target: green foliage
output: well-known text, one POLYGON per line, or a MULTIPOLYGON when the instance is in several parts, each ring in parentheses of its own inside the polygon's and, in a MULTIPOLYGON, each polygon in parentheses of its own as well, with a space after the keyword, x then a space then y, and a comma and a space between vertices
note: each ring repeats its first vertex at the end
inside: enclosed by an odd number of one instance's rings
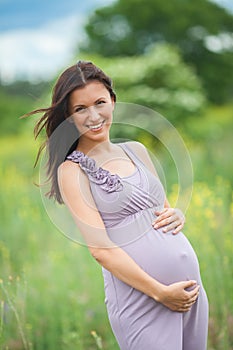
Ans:
MULTIPOLYGON (((0 160, 1 158, 0 177, 4 190, 0 194, 0 218, 1 222, 0 257, 0 348, 4 350, 34 349, 41 350, 47 349, 82 350, 90 350, 99 349, 101 342, 97 335, 101 334, 104 343, 109 333, 108 324, 104 303, 102 280, 100 268, 91 258, 86 248, 73 244, 55 229, 47 216, 41 200, 39 189, 33 185, 33 180, 38 174, 32 174, 32 165, 35 157, 36 149, 33 138, 25 135, 1 139, 0 160)), ((109 349, 114 341, 110 339, 109 344, 109 349)))
POLYGON ((8 85, 0 85, 0 135, 11 134, 19 134, 25 127, 25 123, 19 118, 35 108, 37 108, 39 103, 41 103, 42 96, 46 93, 48 88, 50 84, 46 82, 42 82, 37 84, 31 84, 26 81, 18 81, 8 85))
POLYGON ((185 141, 190 149, 191 155, 193 162, 195 175, 195 179, 200 181, 204 180, 208 182, 213 177, 219 176, 227 179, 233 188, 233 178, 232 176, 233 172, 232 151, 231 153, 233 136, 233 105, 217 106, 209 106, 206 110, 204 116, 200 115, 195 118, 186 119, 180 129, 180 131, 184 137, 185 141))
POLYGON ((148 0, 146 3, 141 0, 119 0, 106 7, 98 9, 90 16, 86 26, 86 31, 88 39, 82 49, 87 52, 99 54, 112 57, 119 56, 131 56, 144 53, 152 44, 160 42, 167 42, 178 46, 185 61, 195 67, 196 71, 203 81, 209 97, 213 102, 221 103, 230 99, 232 95, 233 85, 233 46, 232 41, 229 47, 224 47, 224 42, 232 40, 233 24, 233 15, 213 2, 205 0, 188 1, 186 0, 175 0, 166 2, 162 0, 148 0), (223 46, 223 50, 216 48, 216 44, 211 46, 206 44, 212 35, 223 46))
MULTIPOLYGON (((229 182, 219 177, 213 181, 213 177, 207 182, 194 182, 193 194, 189 209, 186 215, 186 223, 184 231, 191 242, 199 258, 202 280, 208 296, 210 309, 209 316, 209 336, 208 349, 213 350, 231 350, 233 345, 232 323, 233 319, 233 300, 230 296, 233 286, 233 253, 232 234, 233 214, 232 189, 229 182)), ((170 202, 173 203, 173 192, 170 197, 170 202)))
POLYGON ((87 56, 91 59, 98 65, 112 78, 114 83, 118 101, 134 103, 152 108, 166 116, 170 120, 177 123, 189 116, 195 114, 201 110, 205 104, 206 100, 199 80, 192 69, 185 64, 180 56, 178 51, 174 46, 165 44, 159 44, 150 48, 146 54, 132 57, 104 58, 101 56, 87 56))

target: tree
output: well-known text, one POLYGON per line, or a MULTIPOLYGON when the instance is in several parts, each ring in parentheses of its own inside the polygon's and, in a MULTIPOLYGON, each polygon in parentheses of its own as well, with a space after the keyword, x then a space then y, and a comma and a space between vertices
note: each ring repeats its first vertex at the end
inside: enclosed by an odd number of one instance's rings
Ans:
POLYGON ((27 121, 19 119, 21 116, 36 108, 36 105, 41 103, 40 101, 44 94, 46 94, 50 86, 50 82, 42 82, 35 84, 31 84, 26 81, 17 81, 9 85, 2 85, 0 81, 0 116, 1 114, 0 123, 0 135, 12 134, 16 134, 22 131, 25 127, 27 121))
POLYGON ((132 57, 122 57, 108 58, 101 56, 87 56, 96 64, 102 68, 113 80, 115 89, 117 94, 117 101, 122 102, 128 102, 148 107, 159 112, 172 122, 178 124, 183 118, 194 114, 197 115, 205 105, 206 101, 202 86, 198 78, 191 68, 184 63, 176 47, 168 44, 157 44, 149 49, 146 54, 132 57))
POLYGON ((208 97, 214 102, 221 103, 232 97, 233 88, 233 15, 216 4, 206 0, 174 0, 170 1, 156 0, 149 0, 145 2, 141 0, 119 0, 108 7, 97 9, 89 19, 85 28, 88 38, 82 49, 87 52, 92 52, 111 57, 118 56, 130 56, 145 53, 150 46, 157 42, 167 42, 178 46, 185 61, 194 66, 208 93, 208 97))

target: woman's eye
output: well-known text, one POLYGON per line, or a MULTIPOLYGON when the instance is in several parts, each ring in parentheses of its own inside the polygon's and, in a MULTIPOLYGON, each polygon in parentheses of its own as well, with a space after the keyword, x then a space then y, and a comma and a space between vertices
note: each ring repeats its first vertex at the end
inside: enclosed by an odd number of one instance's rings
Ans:
POLYGON ((85 108, 83 107, 79 107, 75 109, 75 112, 79 113, 85 111, 85 108))
POLYGON ((97 105, 100 105, 105 103, 105 101, 103 100, 101 100, 97 102, 97 105))

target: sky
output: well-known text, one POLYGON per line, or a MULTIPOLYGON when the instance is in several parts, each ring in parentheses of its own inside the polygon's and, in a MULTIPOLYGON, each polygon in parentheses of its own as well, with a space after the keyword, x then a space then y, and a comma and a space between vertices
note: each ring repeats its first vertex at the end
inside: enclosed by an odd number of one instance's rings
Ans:
MULTIPOLYGON (((0 0, 0 81, 6 84, 10 83, 17 79, 29 80, 35 82, 42 80, 50 80, 67 65, 71 64, 75 59, 79 59, 74 54, 77 50, 78 44, 84 40, 85 36, 83 28, 87 17, 96 8, 110 4, 115 0, 6 0, 0 0)), ((219 3, 223 6, 233 9, 233 4, 232 0, 211 0, 219 3)))
POLYGON ((10 83, 17 79, 29 80, 35 82, 42 80, 49 80, 67 65, 68 65, 75 59, 74 54, 77 50, 78 44, 85 38, 83 27, 88 14, 92 13, 95 8, 110 4, 113 0, 26 0, 0 0, 0 80, 6 84, 10 83))

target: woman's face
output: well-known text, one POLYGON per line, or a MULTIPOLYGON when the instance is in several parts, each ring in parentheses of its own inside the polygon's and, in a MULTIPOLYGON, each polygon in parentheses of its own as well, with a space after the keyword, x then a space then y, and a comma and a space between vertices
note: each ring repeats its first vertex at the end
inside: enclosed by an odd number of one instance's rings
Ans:
POLYGON ((89 140, 98 141, 103 141, 109 139, 109 131, 112 121, 112 114, 114 107, 114 102, 111 97, 109 92, 103 84, 98 81, 92 81, 82 88, 78 88, 71 93, 69 100, 69 110, 73 121, 79 131, 80 135, 80 139, 84 140, 85 138, 89 140))

